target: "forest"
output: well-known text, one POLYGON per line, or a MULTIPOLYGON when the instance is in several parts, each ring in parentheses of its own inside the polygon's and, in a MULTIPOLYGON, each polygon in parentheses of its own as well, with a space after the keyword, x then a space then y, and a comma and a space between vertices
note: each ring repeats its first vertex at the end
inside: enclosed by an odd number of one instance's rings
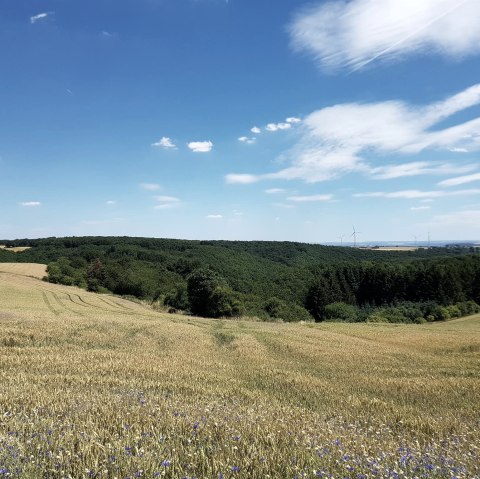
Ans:
POLYGON ((181 311, 199 316, 218 317, 246 316, 273 321, 338 321, 399 322, 418 323, 443 320, 475 313, 480 310, 480 256, 477 249, 457 247, 428 248, 415 251, 383 251, 287 242, 199 241, 121 237, 71 237, 67 238, 25 239, 0 242, 7 247, 0 250, 0 262, 26 262, 48 264, 48 282, 79 286, 91 291, 138 298, 173 312, 181 311), (26 246, 31 248, 18 254, 8 248, 26 246))

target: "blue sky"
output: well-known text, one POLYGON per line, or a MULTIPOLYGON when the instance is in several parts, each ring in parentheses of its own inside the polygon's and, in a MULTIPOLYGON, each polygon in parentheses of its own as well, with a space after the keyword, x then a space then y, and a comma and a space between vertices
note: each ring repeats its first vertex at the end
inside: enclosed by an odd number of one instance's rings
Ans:
POLYGON ((480 239, 480 4, 475 0, 349 0, 318 1, 256 0, 3 0, 0 4, 0 238, 96 235, 124 235, 203 239, 288 240, 310 242, 348 241, 354 225, 361 232, 359 240, 426 240, 429 231, 433 239, 480 239))

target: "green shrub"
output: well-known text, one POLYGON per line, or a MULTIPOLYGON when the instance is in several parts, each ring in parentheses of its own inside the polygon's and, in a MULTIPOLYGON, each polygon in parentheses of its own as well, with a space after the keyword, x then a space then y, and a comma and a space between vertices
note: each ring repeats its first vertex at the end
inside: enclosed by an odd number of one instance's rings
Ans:
POLYGON ((354 306, 346 303, 340 302, 336 302, 325 306, 324 312, 325 320, 329 320, 351 322, 356 322, 358 315, 358 309, 354 306))

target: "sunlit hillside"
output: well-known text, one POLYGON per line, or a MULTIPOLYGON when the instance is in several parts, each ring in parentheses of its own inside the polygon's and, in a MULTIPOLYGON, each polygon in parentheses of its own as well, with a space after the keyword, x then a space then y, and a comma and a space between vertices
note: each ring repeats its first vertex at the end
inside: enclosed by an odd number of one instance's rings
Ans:
POLYGON ((440 478, 479 478, 480 316, 426 325, 274 323, 207 319, 159 313, 143 305, 112 296, 89 293, 79 289, 46 283, 5 267, 0 272, 0 477, 43 478, 244 478, 440 478))

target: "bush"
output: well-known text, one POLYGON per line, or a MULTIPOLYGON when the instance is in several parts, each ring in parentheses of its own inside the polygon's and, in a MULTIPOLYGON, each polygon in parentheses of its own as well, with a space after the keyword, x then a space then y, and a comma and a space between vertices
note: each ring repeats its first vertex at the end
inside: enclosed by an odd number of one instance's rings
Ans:
POLYGON ((182 285, 177 285, 175 290, 171 292, 166 295, 163 302, 165 306, 172 308, 173 310, 188 311, 190 310, 190 305, 188 297, 187 289, 185 285, 181 284, 182 285))
POLYGON ((311 321, 313 319, 306 309, 295 303, 281 300, 278 298, 274 297, 265 302, 264 309, 268 315, 268 319, 281 320, 288 322, 311 321))
POLYGON ((329 304, 325 307, 324 314, 325 320, 343 321, 350 322, 356 322, 358 315, 358 311, 356 307, 352 305, 341 302, 337 302, 329 304))

